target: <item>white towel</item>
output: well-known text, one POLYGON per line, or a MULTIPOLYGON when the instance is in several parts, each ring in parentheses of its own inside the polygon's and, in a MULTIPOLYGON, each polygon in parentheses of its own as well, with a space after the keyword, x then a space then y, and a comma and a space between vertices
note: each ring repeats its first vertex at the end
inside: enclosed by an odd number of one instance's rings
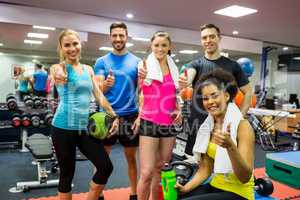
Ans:
MULTIPOLYGON (((161 68, 159 62, 156 58, 152 52, 147 58, 146 61, 147 69, 147 73, 146 77, 144 81, 145 84, 150 85, 152 82, 152 80, 156 80, 161 82, 162 84, 163 80, 163 76, 161 68)), ((171 57, 172 56, 167 56, 167 61, 172 78, 174 82, 176 88, 180 87, 179 86, 178 82, 179 78, 179 72, 178 68, 171 57)), ((139 67, 139 68, 143 67, 143 62, 140 62, 139 67)))
MULTIPOLYGON (((209 114, 205 121, 200 127, 197 133, 195 144, 193 148, 193 152, 196 159, 199 161, 201 157, 201 153, 206 153, 207 149, 210 139, 211 133, 214 127, 214 121, 213 117, 209 114)), ((224 133, 226 130, 228 125, 230 124, 230 135, 234 143, 237 144, 237 132, 240 121, 244 118, 238 107, 233 103, 229 103, 227 109, 224 119, 222 130, 224 133)), ((226 149, 219 146, 217 146, 214 164, 214 173, 232 173, 233 171, 230 159, 226 149)))

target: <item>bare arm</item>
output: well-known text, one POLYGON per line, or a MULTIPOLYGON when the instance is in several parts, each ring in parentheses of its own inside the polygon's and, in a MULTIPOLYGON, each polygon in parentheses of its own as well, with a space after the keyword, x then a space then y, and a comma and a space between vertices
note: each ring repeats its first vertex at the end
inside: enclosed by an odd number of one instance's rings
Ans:
POLYGON ((241 121, 238 128, 237 145, 233 145, 229 148, 227 148, 227 151, 230 158, 234 173, 239 180, 243 183, 244 183, 248 182, 251 177, 253 169, 254 155, 254 134, 252 128, 247 120, 242 120, 244 121, 241 121))
POLYGON ((201 184, 211 175, 213 168, 213 160, 210 158, 209 158, 207 154, 203 154, 205 155, 201 156, 201 162, 199 162, 199 166, 200 165, 197 171, 193 177, 186 185, 179 187, 179 190, 184 193, 191 191, 197 187, 201 184))
POLYGON ((252 88, 250 83, 248 83, 248 84, 240 88, 241 92, 244 94, 244 98, 240 108, 241 111, 244 116, 246 115, 251 105, 252 99, 252 88))
POLYGON ((95 74, 95 79, 96 83, 101 91, 104 93, 108 91, 107 90, 109 89, 105 83, 105 76, 103 75, 98 75, 96 76, 95 74))
POLYGON ((188 84, 189 86, 193 84, 192 83, 195 77, 197 72, 196 69, 192 68, 188 68, 187 72, 188 78, 188 84))
POLYGON ((185 73, 182 73, 179 78, 179 88, 182 89, 192 85, 192 83, 195 77, 197 72, 196 71, 194 68, 188 68, 187 71, 187 78, 185 77, 185 73))
POLYGON ((99 88, 99 84, 98 86, 97 81, 95 77, 93 69, 89 66, 87 66, 90 74, 91 76, 92 81, 93 85, 93 93, 97 101, 107 112, 109 114, 112 116, 117 116, 113 109, 112 108, 110 104, 106 98, 103 94, 103 93, 99 88))

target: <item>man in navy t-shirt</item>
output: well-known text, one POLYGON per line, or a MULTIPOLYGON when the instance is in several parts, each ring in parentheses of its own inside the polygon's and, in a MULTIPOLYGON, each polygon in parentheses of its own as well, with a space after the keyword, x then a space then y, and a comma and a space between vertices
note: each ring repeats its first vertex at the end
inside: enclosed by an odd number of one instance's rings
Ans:
POLYGON ((35 64, 35 73, 33 75, 33 81, 32 79, 33 87, 33 91, 34 95, 39 96, 47 97, 46 96, 46 85, 48 77, 48 76, 47 72, 42 69, 42 65, 40 64, 35 64))
MULTIPOLYGON (((119 139, 119 143, 123 146, 128 165, 128 172, 131 188, 130 200, 134 200, 137 199, 136 191, 137 187, 137 175, 136 152, 139 142, 139 137, 133 133, 131 127, 138 115, 137 97, 136 93, 138 77, 138 63, 141 60, 126 50, 126 44, 128 37, 127 27, 124 23, 118 22, 110 25, 110 39, 113 49, 113 51, 97 59, 94 68, 95 74, 99 82, 99 86, 115 111, 120 118, 120 122, 119 133, 107 139, 103 140, 104 145, 107 152, 109 154, 111 150, 111 146, 115 144, 119 139)), ((104 198, 103 196, 99 196, 99 200, 104 198)))
MULTIPOLYGON (((187 85, 192 85, 194 91, 197 91, 200 83, 198 81, 201 75, 209 72, 219 68, 231 73, 235 78, 237 85, 241 91, 244 95, 244 99, 241 105, 240 109, 244 116, 246 114, 250 106, 252 97, 252 88, 247 77, 242 70, 240 65, 237 62, 223 56, 221 56, 220 51, 219 44, 221 40, 221 36, 220 29, 213 24, 206 24, 201 27, 201 44, 204 50, 204 56, 197 59, 187 64, 187 71, 188 77, 186 81, 181 77, 179 81, 179 84, 181 88, 187 87, 187 85)), ((195 142, 196 136, 198 129, 205 120, 207 116, 206 112, 202 109, 201 104, 201 99, 198 95, 193 95, 193 102, 191 108, 191 115, 189 119, 189 125, 188 138, 187 145, 185 151, 186 154, 192 155, 192 150, 195 142)), ((193 92, 195 94, 198 92, 193 92)))

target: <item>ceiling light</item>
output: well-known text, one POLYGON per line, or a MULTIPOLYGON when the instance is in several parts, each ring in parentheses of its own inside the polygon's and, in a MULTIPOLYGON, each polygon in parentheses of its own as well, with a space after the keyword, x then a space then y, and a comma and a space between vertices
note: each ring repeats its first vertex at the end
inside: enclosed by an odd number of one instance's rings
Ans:
POLYGON ((135 51, 135 53, 146 54, 148 52, 144 51, 135 51))
POLYGON ((229 53, 225 52, 220 52, 220 55, 228 58, 229 57, 229 53))
POLYGON ((298 57, 293 57, 293 60, 300 60, 300 59, 299 55, 298 57))
POLYGON ((100 47, 99 50, 106 51, 113 51, 113 48, 112 47, 108 47, 102 46, 104 47, 100 47))
POLYGON ((131 47, 135 45, 132 43, 127 42, 126 45, 126 47, 131 47))
POLYGON ((0 56, 3 55, 5 54, 2 52, 0 52, 0 56))
POLYGON ((171 54, 171 57, 175 57, 177 55, 175 54, 171 54))
POLYGON ((181 61, 178 59, 175 60, 176 64, 177 63, 181 61))
POLYGON ((255 13, 258 11, 255 9, 253 9, 236 5, 232 5, 234 6, 230 6, 213 12, 216 14, 232 17, 236 18, 255 13))
POLYGON ((36 40, 29 40, 25 39, 24 42, 24 43, 33 44, 42 44, 42 41, 36 40))
POLYGON ((235 31, 232 32, 233 35, 238 35, 239 33, 239 32, 235 30, 235 31))
POLYGON ((144 38, 136 37, 132 37, 133 40, 140 41, 148 42, 151 40, 148 38, 144 38))
POLYGON ((48 38, 48 34, 40 33, 29 33, 28 32, 27 37, 33 38, 37 38, 44 39, 48 38))
POLYGON ((135 16, 131 13, 127 13, 126 16, 128 19, 131 19, 135 16))
POLYGON ((51 27, 43 26, 33 25, 33 28, 37 29, 50 30, 54 31, 56 28, 55 27, 51 27))
POLYGON ((33 59, 32 62, 34 63, 38 63, 40 62, 36 59, 33 59))
POLYGON ((0 46, 4 46, 4 44, 2 43, 0 43, 0 46))
POLYGON ((180 51, 179 52, 179 53, 184 54, 194 54, 199 52, 195 50, 182 50, 180 51))
POLYGON ((290 48, 287 47, 283 47, 282 50, 286 51, 290 48))

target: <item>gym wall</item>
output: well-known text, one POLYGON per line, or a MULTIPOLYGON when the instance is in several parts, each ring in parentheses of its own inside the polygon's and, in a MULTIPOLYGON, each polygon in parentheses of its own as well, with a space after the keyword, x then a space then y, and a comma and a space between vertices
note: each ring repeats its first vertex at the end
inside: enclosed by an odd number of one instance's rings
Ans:
POLYGON ((8 56, 4 54, 0 56, 0 92, 0 102, 5 102, 6 94, 15 92, 15 80, 12 79, 12 66, 15 64, 20 65, 26 67, 26 70, 32 70, 34 65, 33 61, 32 63, 32 58, 28 57, 14 56, 8 56))

